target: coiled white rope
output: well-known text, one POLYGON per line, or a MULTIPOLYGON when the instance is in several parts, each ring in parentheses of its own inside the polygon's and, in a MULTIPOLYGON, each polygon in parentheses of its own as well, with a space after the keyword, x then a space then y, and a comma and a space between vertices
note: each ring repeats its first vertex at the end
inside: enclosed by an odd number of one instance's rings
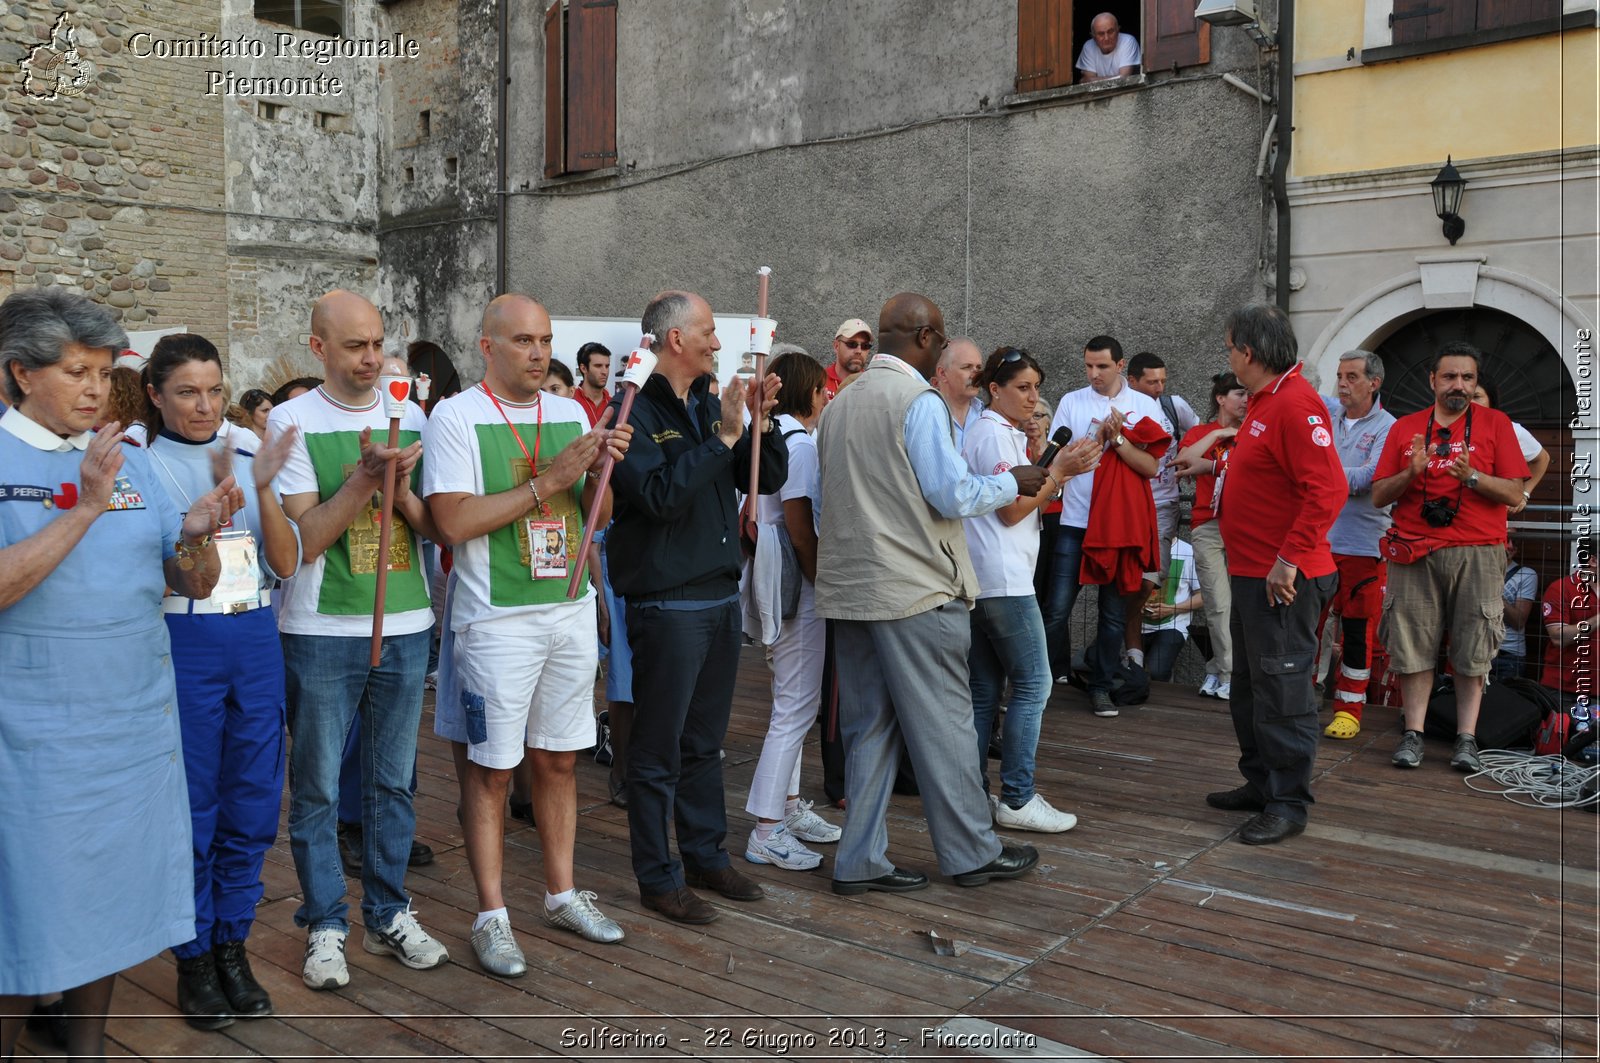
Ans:
POLYGON ((1600 804, 1600 766, 1586 767, 1575 764, 1558 754, 1540 755, 1502 750, 1491 750, 1480 753, 1483 769, 1465 777, 1466 785, 1479 792, 1500 794, 1513 803, 1534 808, 1583 808, 1600 804), (1587 796, 1579 796, 1586 783, 1590 784, 1587 796))

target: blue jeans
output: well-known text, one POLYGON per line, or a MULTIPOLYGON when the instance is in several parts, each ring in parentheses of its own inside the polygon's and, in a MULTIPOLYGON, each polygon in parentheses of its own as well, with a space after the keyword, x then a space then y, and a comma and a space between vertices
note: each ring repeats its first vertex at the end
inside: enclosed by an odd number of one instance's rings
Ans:
POLYGON ((1170 681, 1176 661, 1186 641, 1185 633, 1171 628, 1143 633, 1145 660, 1145 669, 1151 679, 1164 682, 1170 681))
POLYGON ((415 816, 409 784, 414 766, 430 631, 384 637, 379 667, 369 667, 370 642, 367 638, 283 634, 288 700, 292 712, 289 835, 304 900, 294 917, 298 926, 347 929, 346 885, 336 841, 340 762, 348 733, 359 716, 361 727, 363 921, 368 928, 382 928, 410 904, 402 885, 414 834, 415 816))
MULTIPOLYGON (((1041 607, 1051 674, 1057 678, 1071 674, 1070 618, 1080 588, 1079 575, 1085 529, 1062 523, 1055 541, 1055 553, 1048 594, 1041 607)), ((1110 587, 1100 587, 1098 595, 1098 634, 1085 653, 1089 690, 1110 692, 1123 645, 1126 619, 1123 599, 1110 587)))
POLYGON ((1011 808, 1020 808, 1034 797, 1035 759, 1043 710, 1052 686, 1042 617, 1034 595, 978 598, 970 615, 972 639, 969 655, 969 677, 980 771, 987 785, 986 754, 993 722, 1007 677, 1011 680, 1012 694, 1002 725, 1001 798, 1011 808))

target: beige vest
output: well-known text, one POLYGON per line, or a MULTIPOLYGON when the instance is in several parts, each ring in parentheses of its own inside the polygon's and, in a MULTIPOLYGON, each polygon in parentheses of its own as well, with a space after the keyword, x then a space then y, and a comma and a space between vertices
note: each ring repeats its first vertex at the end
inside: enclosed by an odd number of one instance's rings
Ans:
POLYGON ((910 403, 933 389, 921 377, 878 362, 828 404, 817 433, 821 480, 821 522, 815 596, 817 613, 829 619, 876 621, 899 619, 923 613, 957 597, 971 604, 978 590, 961 520, 945 518, 924 500, 903 437, 910 403))

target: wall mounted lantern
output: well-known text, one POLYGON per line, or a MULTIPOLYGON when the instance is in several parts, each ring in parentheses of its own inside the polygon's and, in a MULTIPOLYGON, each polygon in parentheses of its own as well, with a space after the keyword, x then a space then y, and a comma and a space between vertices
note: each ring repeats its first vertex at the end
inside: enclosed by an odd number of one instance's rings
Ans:
POLYGON ((1459 215, 1459 209, 1467 180, 1460 175, 1447 155, 1447 162, 1430 184, 1436 214, 1443 222, 1442 230, 1451 245, 1455 245, 1466 229, 1465 222, 1459 215))

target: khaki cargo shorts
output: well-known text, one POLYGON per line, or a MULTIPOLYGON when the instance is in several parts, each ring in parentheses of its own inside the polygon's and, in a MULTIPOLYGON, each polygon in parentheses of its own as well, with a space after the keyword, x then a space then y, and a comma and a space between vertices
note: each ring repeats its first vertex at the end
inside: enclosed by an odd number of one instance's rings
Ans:
POLYGON ((1415 564, 1389 563, 1387 589, 1382 608, 1380 635, 1389 655, 1392 672, 1411 674, 1435 669, 1442 639, 1448 635, 1450 662, 1455 674, 1465 677, 1486 676, 1504 635, 1503 598, 1505 552, 1501 545, 1448 547, 1436 550, 1415 564))

